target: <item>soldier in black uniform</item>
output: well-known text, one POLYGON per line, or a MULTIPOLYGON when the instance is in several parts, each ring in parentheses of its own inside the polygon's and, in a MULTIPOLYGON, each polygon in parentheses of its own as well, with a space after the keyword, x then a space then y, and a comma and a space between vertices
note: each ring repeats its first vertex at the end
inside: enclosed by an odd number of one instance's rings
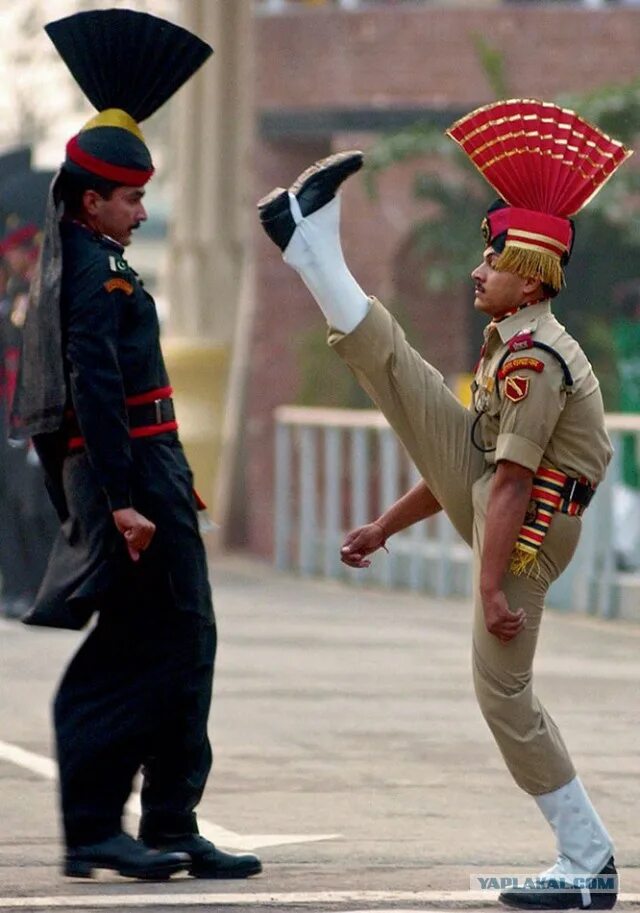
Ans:
POLYGON ((226 854, 198 834, 195 812, 210 770, 211 754, 207 731, 216 637, 205 551, 199 533, 191 472, 178 438, 170 387, 161 352, 155 304, 122 254, 134 230, 146 217, 142 195, 154 168, 137 122, 152 114, 208 57, 212 49, 187 31, 145 14, 113 10, 78 14, 46 26, 50 37, 99 113, 68 143, 65 161, 51 191, 40 272, 27 320, 18 407, 19 419, 34 439, 47 471, 48 484, 62 524, 42 588, 27 623, 80 628, 96 610, 99 619, 65 673, 55 700, 54 711, 68 875, 89 876, 96 867, 109 867, 131 877, 165 877, 183 867, 198 878, 237 878, 257 874, 262 868, 257 856, 226 854), (135 840, 122 832, 122 811, 138 769, 143 768, 141 839, 135 840))

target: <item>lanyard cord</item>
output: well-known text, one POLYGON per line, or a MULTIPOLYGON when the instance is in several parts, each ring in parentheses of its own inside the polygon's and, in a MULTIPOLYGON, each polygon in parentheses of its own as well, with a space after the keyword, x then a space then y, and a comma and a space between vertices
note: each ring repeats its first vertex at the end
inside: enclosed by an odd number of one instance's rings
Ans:
POLYGON ((485 448, 476 441, 476 430, 483 415, 485 414, 486 410, 478 411, 471 428, 471 443, 480 453, 488 453, 493 452, 498 448, 494 447, 485 448))

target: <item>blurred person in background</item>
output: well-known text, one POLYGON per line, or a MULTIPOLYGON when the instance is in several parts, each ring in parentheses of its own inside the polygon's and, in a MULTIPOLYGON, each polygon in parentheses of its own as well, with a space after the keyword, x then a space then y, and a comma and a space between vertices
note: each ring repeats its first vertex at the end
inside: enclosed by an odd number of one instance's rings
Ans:
POLYGON ((12 475, 9 466, 11 457, 9 445, 9 416, 11 411, 12 389, 15 374, 12 370, 12 362, 15 362, 10 345, 10 339, 13 334, 10 320, 11 310, 11 303, 8 292, 8 286, 10 274, 7 263, 0 259, 0 584, 0 615, 11 618, 21 615, 27 609, 19 604, 22 594, 22 580, 24 576, 19 565, 22 553, 21 549, 16 547, 16 536, 15 525, 12 521, 13 507, 11 500, 12 475))
POLYGON ((448 130, 501 198, 490 207, 483 222, 484 253, 471 277, 475 288, 474 307, 489 319, 473 385, 472 410, 467 410, 446 387, 442 375, 410 346, 396 320, 375 298, 367 296, 349 271, 340 245, 340 183, 362 166, 362 153, 340 153, 310 167, 288 189, 276 188, 258 204, 262 226, 315 298, 329 324, 329 341, 385 415, 420 472, 423 479, 376 520, 349 533, 341 552, 342 561, 354 567, 368 567, 368 556, 384 546, 389 536, 444 509, 463 539, 474 549, 473 677, 478 703, 514 780, 536 802, 557 838, 557 861, 547 871, 501 893, 503 904, 526 909, 609 909, 616 903, 618 886, 611 839, 582 784, 556 724, 533 690, 533 662, 547 590, 572 559, 580 535, 581 518, 612 457, 599 385, 586 356, 553 315, 549 302, 561 289, 574 238, 572 216, 582 208, 630 153, 578 116, 547 103, 512 100, 477 109, 448 130))
MULTIPOLYGON (((613 297, 616 307, 612 324, 612 338, 618 376, 618 408, 621 413, 640 414, 640 279, 622 282, 615 288, 613 297)), ((617 567, 624 571, 637 571, 640 567, 640 454, 638 450, 638 437, 634 434, 624 434, 621 440, 620 455, 620 473, 613 486, 613 535, 617 567)))
MULTIPOLYGON (((23 328, 27 310, 29 286, 37 260, 39 248, 39 233, 37 225, 13 212, 6 218, 4 234, 0 240, 0 255, 5 268, 6 283, 3 313, 0 324, 0 350, 2 354, 2 442, 0 446, 3 494, 2 499, 3 515, 0 521, 0 568, 3 580, 2 611, 6 618, 19 618, 26 613, 33 603, 42 580, 58 523, 46 492, 42 470, 35 450, 29 441, 11 439, 10 417, 17 380, 23 328)), ((17 187, 19 200, 28 209, 31 172, 26 171, 16 175, 17 185, 11 179, 0 186, 0 209, 13 208, 12 191, 17 187)), ((46 196, 42 196, 40 201, 43 212, 46 196)))

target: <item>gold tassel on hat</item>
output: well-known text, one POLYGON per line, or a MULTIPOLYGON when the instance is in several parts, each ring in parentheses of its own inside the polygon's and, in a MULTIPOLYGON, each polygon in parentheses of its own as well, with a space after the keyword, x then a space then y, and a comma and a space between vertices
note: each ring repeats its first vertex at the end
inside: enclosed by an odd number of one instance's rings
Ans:
POLYGON ((539 278, 544 283, 559 291, 565 284, 564 275, 559 257, 547 251, 542 251, 535 246, 525 247, 520 244, 511 244, 507 241, 504 249, 495 262, 494 268, 499 271, 511 272, 524 278, 539 278))

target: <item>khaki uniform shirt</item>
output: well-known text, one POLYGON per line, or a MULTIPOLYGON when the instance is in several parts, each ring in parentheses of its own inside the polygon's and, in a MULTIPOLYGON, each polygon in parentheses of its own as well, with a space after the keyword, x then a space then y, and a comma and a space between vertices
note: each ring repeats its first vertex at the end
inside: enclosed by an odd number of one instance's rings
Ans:
POLYGON ((612 454, 612 447, 605 428, 604 408, 598 381, 582 349, 551 313, 549 302, 529 306, 487 327, 482 354, 475 376, 472 409, 483 414, 475 430, 475 441, 488 451, 484 456, 490 463, 506 459, 535 471, 541 464, 550 465, 574 477, 584 477, 593 484, 600 483, 612 454), (572 387, 566 386, 561 364, 555 356, 537 347, 520 348, 518 343, 525 345, 527 338, 549 345, 564 359, 573 379, 572 387), (510 340, 515 350, 508 355, 498 377, 498 366, 508 350, 510 340))

